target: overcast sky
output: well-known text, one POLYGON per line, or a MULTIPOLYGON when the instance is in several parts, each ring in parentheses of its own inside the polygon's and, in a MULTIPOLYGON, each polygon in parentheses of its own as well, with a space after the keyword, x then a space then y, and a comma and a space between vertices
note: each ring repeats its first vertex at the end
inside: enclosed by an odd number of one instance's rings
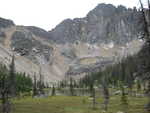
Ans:
POLYGON ((128 7, 131 7, 139 5, 138 0, 0 0, 0 5, 1 3, 0 10, 0 17, 11 19, 16 23, 14 24, 21 25, 36 26, 49 30, 53 28, 63 20, 67 18, 71 18, 72 19, 78 17, 82 17, 86 16, 87 13, 100 3, 110 3, 116 5, 120 5, 120 4, 124 5, 128 7))

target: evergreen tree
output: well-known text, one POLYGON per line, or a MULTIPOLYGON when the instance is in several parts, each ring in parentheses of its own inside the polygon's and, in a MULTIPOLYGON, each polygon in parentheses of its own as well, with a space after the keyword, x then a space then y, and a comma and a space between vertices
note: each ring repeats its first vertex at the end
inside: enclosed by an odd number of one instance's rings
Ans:
POLYGON ((8 78, 9 76, 8 71, 6 67, 7 66, 5 66, 1 64, 0 65, 0 94, 1 98, 2 102, 1 100, 2 104, 2 110, 0 110, 1 111, 3 112, 1 113, 10 113, 11 109, 11 106, 9 98, 10 92, 10 88, 8 87, 10 87, 8 83, 8 78))
POLYGON ((33 90, 33 96, 37 96, 38 95, 37 82, 36 75, 34 75, 34 79, 33 90))
POLYGON ((9 82, 10 86, 10 95, 13 97, 17 96, 16 95, 16 81, 15 68, 15 57, 13 54, 12 60, 10 66, 10 78, 9 82))
POLYGON ((42 71, 40 67, 40 73, 39 71, 40 78, 38 84, 39 88, 39 92, 40 94, 44 94, 44 79, 41 71, 42 71))
POLYGON ((92 92, 93 104, 93 109, 97 108, 96 107, 96 98, 95 89, 94 87, 92 92))
POLYGON ((103 90, 104 102, 104 110, 107 111, 108 110, 109 98, 109 90, 107 84, 104 82, 102 85, 103 90))
POLYGON ((73 80, 70 76, 70 81, 69 85, 70 93, 71 96, 75 96, 74 87, 73 80))
POLYGON ((51 96, 55 96, 56 94, 55 90, 55 86, 53 84, 51 96))
POLYGON ((33 84, 32 80, 29 75, 27 77, 25 73, 16 73, 16 88, 17 94, 26 92, 30 92, 32 90, 33 84))
POLYGON ((121 96, 121 104, 122 110, 126 113, 127 113, 128 109, 128 104, 127 97, 124 86, 122 83, 120 83, 121 93, 122 91, 121 96))

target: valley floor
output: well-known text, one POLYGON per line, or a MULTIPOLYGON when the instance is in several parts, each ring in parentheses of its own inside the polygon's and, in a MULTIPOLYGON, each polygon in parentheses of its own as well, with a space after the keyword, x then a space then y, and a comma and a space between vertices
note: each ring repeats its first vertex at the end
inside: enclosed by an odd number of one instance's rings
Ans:
MULTIPOLYGON (((87 97, 73 96, 52 96, 54 97, 42 98, 38 98, 26 97, 22 99, 17 99, 13 100, 13 112, 11 113, 104 113, 103 108, 102 110, 102 105, 103 101, 102 98, 97 98, 96 101, 97 102, 96 109, 92 109, 92 103, 91 98, 87 97)), ((144 109, 144 105, 147 101, 147 98, 143 97, 128 97, 128 104, 129 102, 128 108, 124 108, 127 110, 127 113, 147 113, 144 109)), ((110 102, 108 110, 106 113, 122 113, 123 106, 121 104, 120 100, 120 96, 113 96, 110 98, 110 102)))

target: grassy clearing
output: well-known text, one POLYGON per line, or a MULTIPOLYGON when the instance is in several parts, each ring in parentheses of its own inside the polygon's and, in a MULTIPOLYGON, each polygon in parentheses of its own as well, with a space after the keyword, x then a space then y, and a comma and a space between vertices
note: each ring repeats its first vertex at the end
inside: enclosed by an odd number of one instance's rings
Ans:
MULTIPOLYGON (((23 99, 17 99, 13 100, 14 105, 13 108, 13 113, 103 113, 102 104, 103 100, 100 98, 97 99, 97 107, 94 111, 92 108, 92 103, 89 97, 85 97, 73 96, 75 97, 69 96, 53 96, 55 97, 41 98, 35 98, 27 97, 23 99)), ((128 109, 128 113, 147 113, 144 109, 144 105, 147 101, 147 98, 140 98, 134 97, 130 97, 128 98, 129 102, 129 107, 125 109, 128 109)), ((104 112, 107 113, 117 113, 118 111, 122 111, 122 107, 120 101, 120 96, 113 96, 110 101, 109 108, 108 112, 104 112)))

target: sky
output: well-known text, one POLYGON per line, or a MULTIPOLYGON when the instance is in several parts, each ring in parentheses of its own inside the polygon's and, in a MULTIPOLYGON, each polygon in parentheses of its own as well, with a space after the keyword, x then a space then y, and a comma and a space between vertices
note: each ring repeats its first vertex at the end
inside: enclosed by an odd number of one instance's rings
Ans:
POLYGON ((95 7, 100 3, 110 3, 115 5, 116 6, 121 4, 131 8, 135 6, 139 6, 139 4, 138 0, 0 0, 1 5, 0 8, 0 17, 13 20, 15 24, 19 25, 32 26, 37 26, 42 28, 46 30, 50 30, 56 26, 58 24, 65 19, 70 18, 72 19, 75 18, 85 17, 87 13, 95 7))

